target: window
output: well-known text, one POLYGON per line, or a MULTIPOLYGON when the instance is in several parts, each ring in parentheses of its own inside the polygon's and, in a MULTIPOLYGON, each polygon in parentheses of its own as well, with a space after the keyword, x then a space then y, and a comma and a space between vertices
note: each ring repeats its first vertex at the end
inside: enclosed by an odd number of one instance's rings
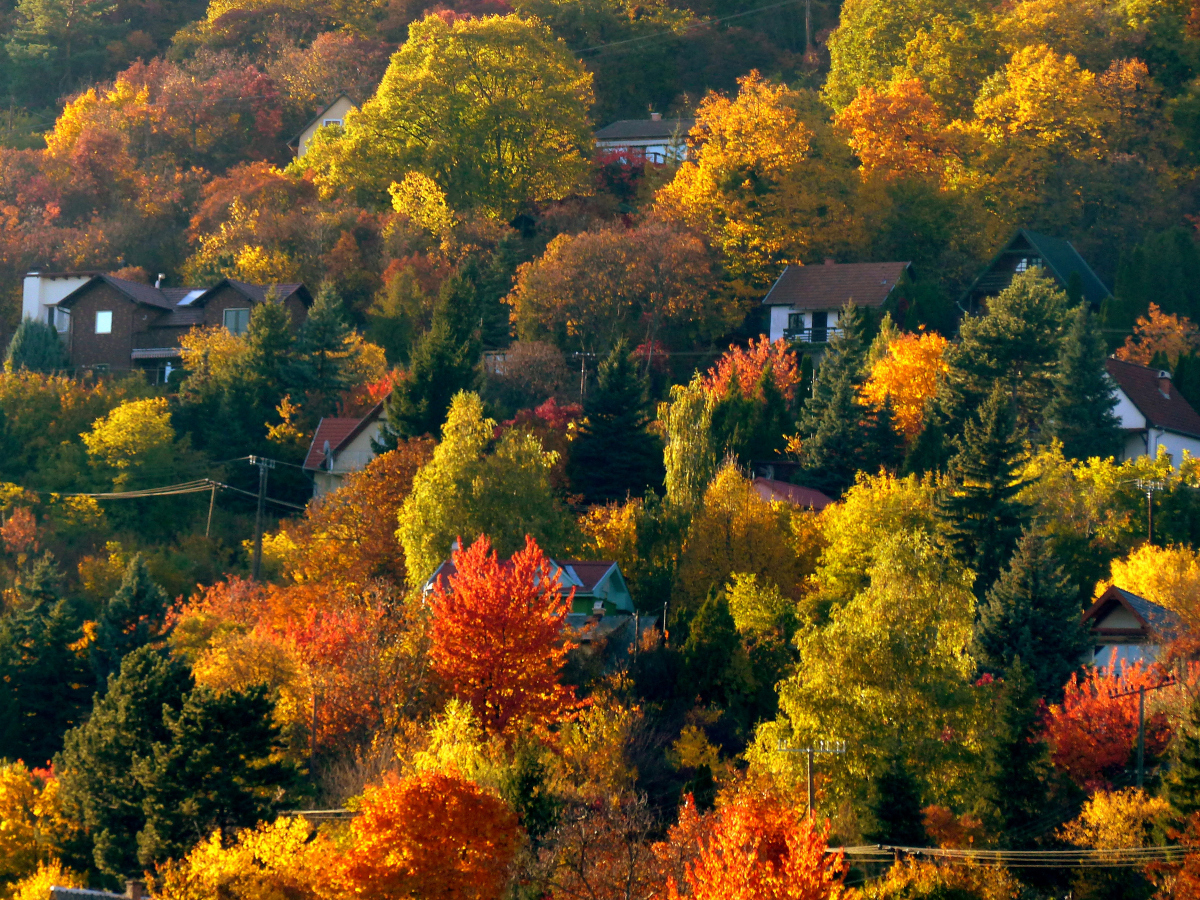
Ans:
POLYGON ((789 313, 787 319, 787 330, 791 332, 795 332, 803 330, 804 326, 804 317, 803 313, 789 313))
POLYGON ((95 334, 111 334, 112 330, 113 311, 102 310, 96 312, 95 329, 95 334))
POLYGON ((333 126, 337 126, 339 127, 343 125, 343 119, 323 119, 323 127, 333 126))
POLYGON ((1031 268, 1039 268, 1043 265, 1040 257, 1026 257, 1019 260, 1016 265, 1015 270, 1017 273, 1024 272, 1031 268))
POLYGON ((240 335, 246 332, 248 328, 250 315, 250 309, 246 308, 233 308, 224 310, 224 327, 231 333, 235 335, 240 335))
POLYGON ((828 315, 828 311, 815 311, 812 315, 812 331, 811 340, 814 342, 825 342, 827 339, 828 315))

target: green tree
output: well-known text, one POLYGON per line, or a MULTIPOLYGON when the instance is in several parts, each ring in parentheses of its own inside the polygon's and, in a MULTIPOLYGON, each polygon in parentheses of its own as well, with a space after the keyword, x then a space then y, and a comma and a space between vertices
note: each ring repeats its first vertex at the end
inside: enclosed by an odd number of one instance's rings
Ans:
POLYGON ((528 534, 550 555, 561 552, 573 530, 575 522, 555 496, 549 479, 558 455, 544 451, 537 437, 512 428, 497 441, 493 439, 496 423, 484 417, 481 400, 475 393, 461 392, 454 397, 432 460, 417 472, 412 491, 398 512, 397 539, 403 548, 410 585, 419 588, 447 556, 454 540, 474 541, 479 535, 487 535, 500 556, 507 556, 523 546, 528 534))
POLYGON ((923 822, 920 786, 907 767, 902 755, 894 754, 885 767, 873 781, 868 796, 868 807, 873 823, 870 830, 863 834, 868 842, 907 846, 927 846, 928 838, 923 822))
POLYGON ((1186 725, 1177 737, 1174 750, 1175 758, 1167 780, 1167 795, 1173 809, 1181 816, 1190 816, 1200 811, 1200 697, 1191 704, 1186 725))
POLYGON ((295 339, 291 329, 290 314, 272 295, 268 295, 267 301, 256 305, 252 310, 245 338, 245 352, 239 362, 258 408, 270 415, 287 392, 292 380, 294 361, 293 356, 295 339))
POLYGON ((118 590, 106 603, 97 623, 95 642, 92 646, 92 664, 100 683, 120 669, 122 659, 132 651, 165 638, 167 614, 170 606, 169 597, 152 578, 144 558, 139 552, 129 561, 118 590))
POLYGON ((24 369, 36 372, 52 372, 66 368, 68 361, 66 352, 54 326, 27 318, 22 320, 9 344, 6 359, 6 368, 13 371, 24 369))
POLYGON ((1122 444, 1120 421, 1115 412, 1117 400, 1116 390, 1104 367, 1107 350, 1103 337, 1086 305, 1080 304, 1070 317, 1063 341, 1056 372, 1053 376, 1053 394, 1046 410, 1046 430, 1049 436, 1062 440, 1064 453, 1068 458, 1079 459, 1113 456, 1120 452, 1122 444))
POLYGON ((682 648, 683 665, 681 670, 680 693, 729 708, 732 693, 737 689, 738 678, 731 670, 741 648, 738 632, 723 590, 712 590, 688 626, 688 636, 682 648))
POLYGON ((82 76, 102 70, 106 62, 106 38, 114 32, 108 20, 117 3, 106 0, 19 0, 16 6, 13 26, 6 47, 14 89, 21 89, 31 106, 37 107, 55 101, 60 94, 75 87, 82 76))
POLYGON ((409 26, 408 38, 394 57, 375 96, 348 117, 343 133, 318 134, 299 166, 316 171, 318 184, 327 190, 347 190, 374 204, 386 203, 388 188, 407 171, 417 170, 436 180, 454 209, 478 209, 506 221, 530 203, 561 198, 575 192, 586 169, 584 151, 590 152, 591 138, 587 112, 592 100, 591 75, 542 22, 513 15, 449 20, 433 13, 409 26))
POLYGON ((1132 331, 1136 318, 1147 313, 1150 302, 1157 304, 1164 313, 1186 316, 1194 321, 1200 320, 1200 289, 1192 275, 1200 268, 1200 251, 1189 229, 1178 227, 1149 237, 1140 244, 1121 250, 1114 286, 1114 296, 1105 302, 1104 317, 1106 327, 1128 333, 1132 331))
POLYGON ((1017 474, 1023 451, 1011 401, 1003 383, 997 383, 976 417, 969 421, 963 435, 957 442, 958 451, 950 463, 947 487, 938 499, 938 510, 948 537, 960 557, 976 574, 975 591, 982 598, 1007 563, 1022 530, 1027 511, 1016 497, 1023 485, 1017 474))
POLYGON ((712 426, 715 401, 704 385, 702 376, 697 372, 689 384, 673 386, 670 391, 670 402, 659 405, 659 419, 666 438, 664 454, 666 494, 669 502, 681 508, 691 508, 698 504, 716 472, 718 462, 712 426))
POLYGON ((346 341, 350 334, 350 329, 343 319, 343 303, 332 283, 326 282, 320 289, 300 331, 296 352, 299 380, 310 394, 316 394, 320 408, 317 414, 326 414, 332 411, 336 398, 349 384, 344 372, 347 358, 346 341))
POLYGON ((86 661, 72 646, 82 638, 82 620, 71 601, 61 596, 62 576, 48 553, 16 578, 14 603, 0 619, 0 757, 25 760, 32 766, 44 766, 61 747, 62 735, 81 720, 88 703, 92 680, 86 661))
POLYGON ((624 499, 627 495, 640 496, 649 488, 662 483, 663 443, 646 429, 650 419, 646 409, 646 387, 623 343, 618 343, 600 366, 597 385, 586 397, 584 405, 585 418, 571 447, 567 471, 573 489, 582 493, 586 501, 592 504, 624 499))
POLYGON ((1052 702, 1058 702, 1070 674, 1076 670, 1090 638, 1082 625, 1077 587, 1071 584, 1055 557, 1046 539, 1036 534, 1025 534, 1019 543, 1010 563, 988 593, 981 607, 975 642, 975 655, 982 669, 995 675, 1002 674, 1019 659, 1029 662, 1023 665, 1038 695, 1052 702))
POLYGON ((792 411, 786 397, 780 391, 772 374, 772 366, 767 362, 751 396, 745 394, 738 379, 731 379, 728 394, 717 401, 713 411, 713 428, 715 444, 744 465, 774 457, 785 448, 787 436, 793 427, 792 411))

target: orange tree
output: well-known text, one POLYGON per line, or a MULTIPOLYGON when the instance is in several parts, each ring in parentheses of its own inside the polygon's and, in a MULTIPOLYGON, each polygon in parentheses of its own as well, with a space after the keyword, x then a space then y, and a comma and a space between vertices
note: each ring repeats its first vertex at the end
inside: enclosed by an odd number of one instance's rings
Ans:
POLYGON ((713 811, 700 816, 689 796, 682 809, 678 823, 671 829, 666 842, 655 847, 663 865, 677 868, 677 874, 668 876, 666 896, 671 900, 686 897, 696 900, 832 900, 846 895, 842 885, 846 869, 841 854, 826 854, 828 825, 823 828, 772 792, 753 787, 746 787, 723 799, 713 811))
POLYGON ((937 333, 921 334, 902 334, 888 344, 887 354, 872 365, 869 379, 861 389, 861 398, 880 407, 890 399, 897 428, 910 440, 914 439, 923 426, 926 405, 936 392, 940 380, 949 368, 944 356, 949 342, 937 333))
POLYGON ((557 572, 552 576, 548 560, 532 538, 505 563, 501 564, 486 535, 479 537, 467 551, 457 550, 452 554, 457 573, 435 583, 431 600, 433 622, 430 658, 433 669, 460 698, 471 703, 489 734, 505 733, 524 725, 551 722, 566 712, 573 702, 573 691, 559 681, 569 647, 562 634, 574 591, 564 597, 557 572))
POLYGON ((517 816, 503 800, 455 774, 429 772, 367 788, 358 815, 352 823, 346 854, 341 859, 340 874, 350 894, 382 900, 489 900, 502 896, 521 839, 517 816))

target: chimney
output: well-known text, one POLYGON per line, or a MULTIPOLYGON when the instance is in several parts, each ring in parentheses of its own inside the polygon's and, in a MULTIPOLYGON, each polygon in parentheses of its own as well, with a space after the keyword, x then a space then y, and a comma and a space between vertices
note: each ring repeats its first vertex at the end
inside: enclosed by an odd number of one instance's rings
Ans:
POLYGON ((149 896, 146 890, 145 882, 140 880, 127 880, 126 883, 125 897, 131 900, 148 900, 149 896))
POLYGON ((1157 378, 1159 392, 1165 397, 1170 399, 1171 373, 1165 370, 1159 370, 1157 378))
POLYGON ((165 277, 165 273, 159 273, 156 281, 154 285, 155 288, 161 288, 165 277))
POLYGON ((656 122, 661 121, 662 117, 661 112, 651 112, 650 115, 651 120, 656 122))
POLYGON ((824 265, 828 266, 832 266, 836 264, 834 258, 824 258, 824 265))
POLYGON ((457 537, 452 543, 450 549, 452 554, 456 553, 461 551, 461 542, 457 537))

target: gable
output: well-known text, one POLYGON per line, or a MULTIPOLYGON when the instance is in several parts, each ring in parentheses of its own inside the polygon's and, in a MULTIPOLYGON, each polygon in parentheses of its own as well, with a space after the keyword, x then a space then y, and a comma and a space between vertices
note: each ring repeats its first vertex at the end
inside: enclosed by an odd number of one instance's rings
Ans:
POLYGON ((764 299, 763 304, 769 306, 786 306, 796 310, 837 311, 852 301, 858 306, 877 308, 883 305, 905 273, 910 270, 910 262, 894 262, 838 264, 828 262, 822 265, 786 267, 764 299))

